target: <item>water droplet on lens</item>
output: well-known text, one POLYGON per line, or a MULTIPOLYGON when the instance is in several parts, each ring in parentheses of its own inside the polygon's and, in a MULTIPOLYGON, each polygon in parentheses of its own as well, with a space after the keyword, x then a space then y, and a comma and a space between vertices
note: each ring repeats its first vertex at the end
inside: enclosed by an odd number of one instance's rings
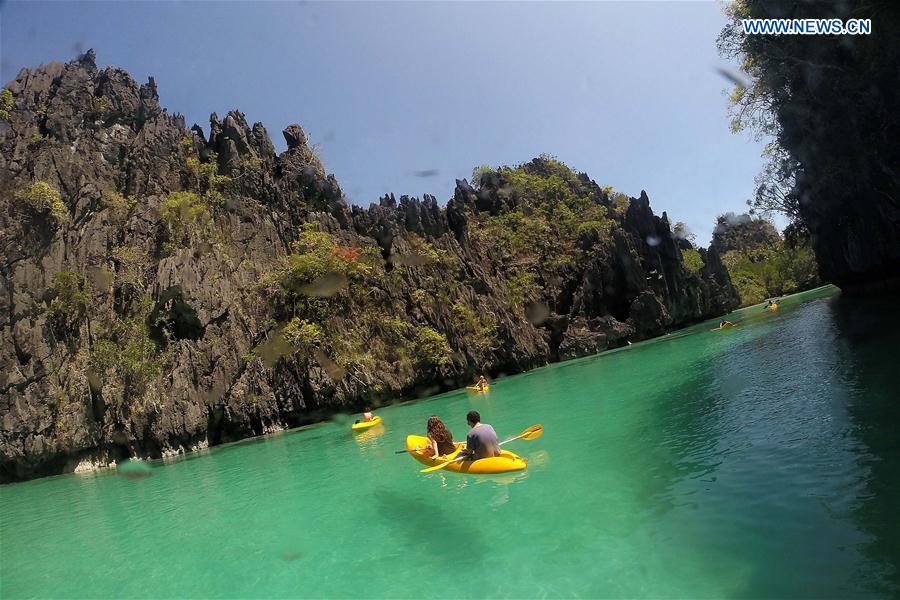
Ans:
POLYGON ((333 272, 329 272, 310 283, 301 287, 301 291, 308 296, 319 297, 329 297, 335 294, 349 283, 347 279, 343 274, 333 272))
POLYGON ((271 368, 281 357, 293 352, 294 348, 284 337, 281 333, 277 333, 270 338, 265 342, 256 348, 256 353, 262 361, 266 368, 271 368))
POLYGON ((125 479, 134 480, 144 479, 152 475, 152 469, 145 461, 128 459, 118 465, 117 468, 118 474, 125 479))
POLYGON ((529 322, 536 326, 542 324, 549 316, 549 308, 544 302, 533 302, 526 307, 525 315, 529 322))
POLYGON ((281 559, 288 562, 292 562, 303 558, 303 554, 298 551, 289 551, 285 552, 281 555, 281 559))
POLYGON ((313 353, 315 358, 333 381, 337 381, 343 378, 347 371, 341 367, 327 356, 326 354, 319 349, 315 349, 313 353))
POLYGON ((88 369, 86 373, 86 377, 91 390, 94 392, 99 392, 102 388, 102 383, 97 373, 92 369, 88 369))

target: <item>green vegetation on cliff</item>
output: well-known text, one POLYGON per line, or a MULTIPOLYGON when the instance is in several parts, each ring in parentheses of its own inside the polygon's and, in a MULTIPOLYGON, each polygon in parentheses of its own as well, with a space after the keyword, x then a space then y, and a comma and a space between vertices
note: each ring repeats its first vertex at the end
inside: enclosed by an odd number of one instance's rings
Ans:
POLYGON ((704 265, 702 258, 698 250, 694 248, 683 248, 681 252, 685 267, 690 273, 698 274, 704 265))
POLYGON ((126 216, 136 203, 137 199, 132 196, 124 196, 116 191, 106 190, 101 194, 101 204, 112 212, 116 217, 120 219, 126 216))
POLYGON ((42 215, 48 215, 58 224, 65 223, 68 219, 68 212, 66 207, 61 198, 60 192, 45 181, 35 181, 28 187, 17 192, 15 197, 24 202, 36 213, 42 215))
POLYGON ((772 224, 767 220, 729 213, 719 217, 712 241, 721 254, 723 263, 728 270, 733 284, 741 297, 741 305, 746 306, 758 303, 770 298, 810 289, 820 284, 815 258, 806 239, 784 240, 772 224))
MULTIPOLYGON (((185 136, 181 141, 182 150, 189 155, 183 160, 188 173, 186 178, 189 190, 172 192, 163 200, 160 212, 168 234, 166 250, 171 251, 177 248, 191 246, 200 243, 211 243, 217 239, 213 224, 216 210, 224 206, 225 200, 222 190, 232 180, 229 176, 218 174, 217 153, 209 152, 206 162, 202 162, 198 157, 190 155, 194 152, 193 141, 189 136, 185 136)), ((111 196, 107 201, 122 210, 123 205, 126 210, 134 203, 132 198, 123 198, 121 202, 111 196)))
POLYGON ((213 235, 212 225, 215 206, 207 196, 201 196, 193 192, 184 191, 170 193, 163 202, 161 209, 161 218, 166 227, 169 240, 168 244, 171 249, 189 246, 199 242, 209 241, 213 235))
POLYGON ((451 311, 453 322, 466 338, 467 342, 473 346, 476 351, 485 352, 494 347, 498 343, 495 334, 495 325, 490 322, 489 316, 479 313, 463 300, 458 300, 452 304, 451 311))
POLYGON ((12 110, 14 101, 12 93, 8 88, 4 88, 0 94, 0 118, 7 119, 10 117, 10 111, 12 110))
POLYGON ((292 344, 297 350, 304 350, 308 347, 316 346, 322 342, 323 336, 322 328, 318 325, 297 317, 294 317, 282 330, 282 334, 288 343, 292 344))
MULTIPOLYGON (((340 245, 332 234, 319 230, 317 223, 304 223, 297 239, 291 245, 291 251, 280 270, 273 274, 272 281, 278 284, 281 293, 289 294, 295 301, 308 297, 327 297, 349 283, 361 284, 369 278, 381 276, 384 272, 377 249, 373 244, 362 248, 358 247, 340 245), (334 290, 328 287, 328 282, 323 280, 326 276, 332 278, 334 290), (315 287, 316 282, 322 289, 315 287)), ((354 287, 352 291, 361 291, 354 287)))
MULTIPOLYGON (((389 273, 375 244, 360 246, 342 245, 333 234, 323 231, 314 223, 304 223, 297 239, 291 245, 292 252, 283 260, 281 267, 264 278, 263 285, 270 299, 276 319, 290 318, 280 332, 295 351, 302 351, 307 358, 315 356, 320 364, 332 359, 342 369, 355 367, 364 370, 376 370, 381 361, 397 363, 400 368, 410 370, 417 364, 439 366, 446 364, 451 351, 445 335, 426 325, 404 320, 393 315, 402 311, 385 295, 402 275, 404 266, 395 266, 389 273)), ((417 265, 445 265, 450 259, 446 252, 438 250, 414 233, 407 240, 416 253, 402 258, 417 265)))
POLYGON ((111 315, 101 326, 91 350, 89 365, 95 382, 91 384, 99 390, 106 384, 110 384, 118 398, 137 401, 138 405, 142 406, 145 400, 144 395, 151 382, 161 375, 164 362, 170 357, 170 351, 160 348, 152 338, 148 320, 153 305, 152 298, 145 296, 136 303, 131 315, 111 315))
POLYGON ((445 335, 428 326, 420 328, 416 333, 415 346, 415 350, 418 357, 425 363, 429 363, 435 366, 443 366, 449 361, 449 357, 451 350, 445 335))
POLYGON ((599 202, 596 186, 578 175, 563 163, 545 154, 535 161, 514 167, 501 167, 495 170, 483 166, 474 172, 475 185, 480 189, 495 190, 498 196, 509 208, 500 214, 484 216, 477 229, 477 235, 482 242, 512 264, 526 268, 539 266, 552 269, 574 265, 582 252, 577 243, 580 233, 594 232, 602 238, 608 236, 614 223, 608 216, 608 208, 599 202))
POLYGON ((48 289, 48 303, 47 314, 54 329, 60 334, 69 335, 77 332, 79 326, 87 317, 92 300, 92 289, 85 274, 70 269, 53 274, 52 284, 48 289))

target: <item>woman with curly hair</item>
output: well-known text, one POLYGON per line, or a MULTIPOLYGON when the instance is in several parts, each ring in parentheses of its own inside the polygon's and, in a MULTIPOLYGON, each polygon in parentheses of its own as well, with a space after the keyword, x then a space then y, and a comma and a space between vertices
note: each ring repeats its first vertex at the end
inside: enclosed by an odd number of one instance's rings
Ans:
POLYGON ((442 421, 438 416, 432 416, 428 418, 427 427, 427 436, 429 440, 426 451, 430 450, 434 452, 434 459, 441 455, 446 455, 451 454, 455 449, 455 445, 451 433, 442 421))

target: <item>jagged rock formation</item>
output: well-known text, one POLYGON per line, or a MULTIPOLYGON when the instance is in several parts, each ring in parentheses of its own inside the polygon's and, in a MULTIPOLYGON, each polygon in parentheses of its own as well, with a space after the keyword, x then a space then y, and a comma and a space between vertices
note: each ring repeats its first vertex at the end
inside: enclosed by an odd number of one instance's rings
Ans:
MULTIPOLYGON (((698 275, 687 271, 665 215, 654 216, 645 193, 605 222, 606 230, 584 229, 569 252, 579 259, 551 268, 539 264, 526 268, 500 260, 501 247, 487 243, 478 228, 517 209, 499 173, 485 178, 475 187, 461 179, 445 209, 433 198, 386 197, 367 209, 347 205, 335 178, 327 175, 298 124, 284 129, 288 150, 278 156, 263 125, 249 126, 240 112, 211 117, 209 137, 160 107, 154 81, 139 86, 119 68, 98 69, 91 52, 71 62, 26 69, 8 86, 14 102, 0 126, 0 480, 9 481, 83 468, 131 456, 157 457, 310 422, 364 405, 454 387, 480 373, 511 373, 643 339, 690 322, 722 314, 737 304, 737 297, 715 251, 703 252, 705 265, 698 275), (516 277, 530 285, 517 292, 509 283, 516 277)), ((575 182, 588 203, 611 210, 610 195, 583 174, 575 182)), ((550 163, 537 158, 523 168, 539 178, 550 163)))

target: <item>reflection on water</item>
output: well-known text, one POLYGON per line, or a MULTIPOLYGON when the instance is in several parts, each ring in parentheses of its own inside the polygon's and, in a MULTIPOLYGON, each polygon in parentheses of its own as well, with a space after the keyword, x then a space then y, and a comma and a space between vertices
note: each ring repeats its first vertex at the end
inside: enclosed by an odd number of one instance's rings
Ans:
POLYGON ((864 546, 864 552, 871 559, 873 568, 881 570, 880 577, 869 577, 860 572, 860 581, 866 588, 881 594, 900 595, 900 436, 900 386, 897 381, 897 358, 900 345, 900 321, 895 298, 874 299, 841 299, 830 304, 831 316, 838 330, 833 351, 833 366, 836 378, 844 382, 848 390, 848 413, 852 424, 847 433, 860 443, 857 466, 863 479, 863 491, 852 504, 851 515, 861 529, 871 536, 864 546), (894 315, 885 320, 884 315, 894 315))
POLYGON ((380 422, 379 424, 360 432, 351 432, 357 443, 362 447, 371 446, 375 439, 381 436, 385 433, 385 426, 380 422))

